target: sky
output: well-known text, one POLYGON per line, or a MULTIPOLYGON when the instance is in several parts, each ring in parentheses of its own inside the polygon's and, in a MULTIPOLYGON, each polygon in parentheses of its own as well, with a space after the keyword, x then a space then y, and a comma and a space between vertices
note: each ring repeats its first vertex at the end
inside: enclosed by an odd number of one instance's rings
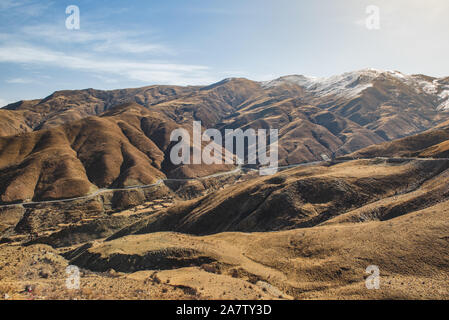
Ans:
POLYGON ((57 90, 90 88, 107 89, 138 87, 155 84, 196 85, 210 84, 229 77, 242 77, 260 81, 269 80, 285 75, 296 74, 323 77, 366 68, 396 70, 409 74, 419 73, 437 77, 449 76, 449 31, 449 1, 445 0, 234 0, 166 0, 135 0, 129 1, 107 0, 0 0, 0 107, 19 100, 43 98, 57 90), (79 7, 79 29, 67 28, 66 21, 73 22, 73 11, 66 12, 67 6, 79 7), (373 5, 378 11, 372 12, 373 5))

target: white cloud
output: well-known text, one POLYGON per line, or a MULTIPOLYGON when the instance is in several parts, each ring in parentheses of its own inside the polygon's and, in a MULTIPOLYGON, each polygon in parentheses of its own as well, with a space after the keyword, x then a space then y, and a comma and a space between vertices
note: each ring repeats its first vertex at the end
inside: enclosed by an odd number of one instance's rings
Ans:
POLYGON ((158 44, 144 44, 137 42, 115 41, 108 41, 104 43, 94 46, 95 51, 103 52, 112 50, 121 52, 137 54, 142 53, 150 53, 159 54, 163 53, 172 55, 173 51, 162 45, 158 44))
POLYGON ((8 14, 17 14, 35 17, 40 15, 53 4, 53 1, 48 1, 44 3, 42 1, 18 0, 0 0, 0 11, 4 11, 8 10, 8 14))
POLYGON ((46 66, 93 72, 97 74, 115 76, 121 76, 132 80, 136 80, 144 82, 152 82, 176 84, 182 85, 189 84, 204 84, 217 80, 211 78, 208 73, 208 68, 204 66, 196 65, 170 63, 149 61, 142 61, 119 59, 108 59, 94 55, 82 54, 67 54, 58 51, 27 45, 4 45, 0 47, 0 62, 10 63, 33 64, 41 67, 46 66))
POLYGON ((21 6, 23 3, 19 1, 7 0, 0 0, 0 10, 6 10, 19 6, 21 6))
POLYGON ((10 79, 6 80, 7 83, 14 84, 24 84, 33 83, 34 81, 35 80, 24 78, 12 78, 14 79, 10 79))
POLYGON ((99 75, 95 74, 94 77, 100 80, 104 83, 109 84, 115 84, 119 83, 118 79, 105 76, 101 75, 99 75))
MULTIPOLYGON (((219 80, 209 72, 209 68, 201 65, 167 62, 167 57, 173 58, 177 54, 174 50, 159 41, 151 41, 155 36, 151 31, 127 30, 110 31, 91 25, 83 24, 82 30, 67 30, 63 24, 59 25, 45 23, 19 27, 12 32, 0 33, 0 63, 8 63, 41 68, 54 67, 85 72, 105 83, 120 83, 123 79, 149 83, 158 83, 184 85, 190 85, 207 84, 219 80)), ((8 0, 0 0, 0 9, 12 8, 14 12, 21 8, 36 3, 29 0, 19 0, 15 2, 8 0)), ((13 84, 24 84, 35 82, 32 77, 12 75, 6 82, 13 84)))
POLYGON ((141 32, 129 31, 103 32, 89 32, 82 30, 72 31, 60 26, 50 25, 43 24, 43 25, 26 26, 21 29, 21 32, 16 35, 16 39, 24 36, 30 39, 42 39, 44 42, 56 44, 66 43, 91 45, 91 47, 94 51, 103 52, 107 51, 117 53, 138 53, 167 54, 173 55, 174 51, 162 44, 156 43, 150 43, 144 40, 149 35, 141 32))

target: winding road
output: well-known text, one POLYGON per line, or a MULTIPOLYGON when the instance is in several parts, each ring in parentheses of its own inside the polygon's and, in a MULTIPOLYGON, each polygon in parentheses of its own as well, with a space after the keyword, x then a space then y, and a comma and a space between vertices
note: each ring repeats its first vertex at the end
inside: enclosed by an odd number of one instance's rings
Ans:
MULTIPOLYGON (((122 191, 138 189, 143 189, 158 186, 165 182, 179 182, 197 180, 204 180, 217 177, 241 173, 245 170, 253 171, 257 171, 260 169, 249 168, 245 168, 240 165, 237 168, 229 171, 216 173, 211 175, 197 178, 173 179, 158 179, 154 184, 130 186, 119 188, 103 188, 98 190, 91 194, 83 196, 63 199, 36 201, 23 202, 10 204, 0 205, 0 209, 3 208, 19 206, 28 206, 40 204, 62 203, 67 202, 92 198, 107 192, 122 191)), ((368 158, 348 159, 331 161, 334 163, 342 163, 357 160, 371 160, 375 159, 393 161, 436 161, 449 160, 449 158, 405 158, 383 157, 377 157, 375 158, 368 158)), ((322 160, 323 161, 315 161, 276 167, 278 171, 295 167, 317 165, 323 163, 330 162, 322 160)))

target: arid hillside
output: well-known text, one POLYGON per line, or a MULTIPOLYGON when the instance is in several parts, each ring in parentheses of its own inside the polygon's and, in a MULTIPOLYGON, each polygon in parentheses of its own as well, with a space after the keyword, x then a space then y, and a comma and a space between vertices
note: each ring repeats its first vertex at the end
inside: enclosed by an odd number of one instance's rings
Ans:
POLYGON ((0 299, 423 299, 449 299, 449 133, 448 80, 417 75, 410 76, 395 72, 368 69, 323 79, 300 76, 289 76, 266 82, 256 82, 245 79, 227 79, 209 86, 186 87, 160 86, 109 91, 87 90, 57 92, 43 100, 21 101, 0 111, 0 299), (272 176, 261 176, 255 166, 213 165, 174 165, 168 157, 176 141, 170 141, 170 133, 179 127, 191 132, 194 120, 202 121, 202 129, 279 129, 279 171, 272 176), (65 286, 67 265, 80 268, 80 289, 71 290, 65 286), (370 265, 379 268, 380 288, 371 290, 365 287, 370 265))
POLYGON ((362 158, 385 157, 409 157, 432 158, 449 158, 449 127, 445 122, 443 124, 433 129, 424 132, 420 134, 368 147, 348 155, 343 158, 362 158))
POLYGON ((111 238, 125 235, 164 231, 173 231, 198 235, 233 231, 252 232, 273 231, 316 226, 341 215, 346 216, 350 213, 353 221, 370 220, 386 220, 418 209, 427 207, 445 199, 449 196, 449 190, 446 182, 449 172, 449 160, 390 160, 375 159, 371 160, 358 160, 332 165, 327 164, 289 169, 270 177, 253 179, 212 193, 196 200, 192 200, 172 207, 165 212, 152 215, 122 230, 111 238))
MULTIPOLYGON (((15 136, 0 137, 0 199, 5 203, 46 200, 77 197, 93 193, 100 188, 118 188, 139 185, 146 185, 155 183, 160 179, 168 177, 183 178, 202 176, 216 172, 229 170, 234 166, 228 165, 215 165, 205 166, 193 165, 173 166, 169 160, 170 147, 174 144, 170 140, 170 133, 181 126, 161 114, 149 110, 137 104, 126 104, 107 111, 100 116, 92 116, 58 126, 20 134, 15 136)), ((191 129, 186 122, 186 130, 191 129)))
MULTIPOLYGON (((169 139, 170 133, 177 128, 191 129, 194 120, 201 121, 203 128, 215 128, 224 133, 226 129, 279 129, 279 165, 289 165, 337 157, 377 144, 421 132, 448 121, 449 117, 444 100, 447 85, 444 79, 440 79, 367 69, 319 80, 302 76, 289 76, 266 82, 257 82, 239 78, 227 79, 212 85, 203 87, 151 86, 142 88, 105 91, 91 89, 71 91, 58 91, 42 100, 22 101, 7 106, 0 110, 0 171, 0 201, 5 203, 67 198, 92 194, 98 189, 151 184, 165 177, 196 177, 231 169, 227 166, 208 165, 183 167, 173 166, 167 157, 173 144, 169 139)), ((426 154, 445 150, 444 144, 433 150, 422 150, 426 154)))
POLYGON ((369 221, 349 222, 278 232, 256 233, 224 233, 199 237, 167 232, 127 236, 111 241, 98 241, 75 248, 54 249, 49 246, 36 244, 24 247, 14 244, 0 244, 0 259, 1 273, 0 298, 17 299, 260 299, 449 299, 449 276, 448 213, 449 203, 445 201, 421 210, 413 210, 402 216, 386 221, 369 221), (69 290, 65 285, 66 277, 65 268, 70 264, 80 266, 80 290, 69 290), (379 289, 367 289, 368 266, 376 266, 379 271, 379 289))
MULTIPOLYGON (((387 157, 303 166, 284 170, 271 177, 260 177, 250 172, 210 193, 191 200, 163 199, 165 193, 160 193, 159 199, 134 208, 109 214, 84 216, 73 223, 60 223, 37 229, 31 234, 23 227, 28 219, 39 216, 39 211, 27 211, 15 228, 4 230, 9 235, 0 241, 1 298, 13 299, 310 299, 449 299, 448 188, 449 163, 447 159, 388 158, 387 157), (80 290, 69 290, 65 285, 65 268, 70 264, 80 267, 80 290), (367 289, 368 266, 376 266, 380 273, 380 289, 367 289)), ((57 210, 47 212, 47 222, 57 218, 57 210)), ((4 223, 13 216, 2 213, 4 223)))

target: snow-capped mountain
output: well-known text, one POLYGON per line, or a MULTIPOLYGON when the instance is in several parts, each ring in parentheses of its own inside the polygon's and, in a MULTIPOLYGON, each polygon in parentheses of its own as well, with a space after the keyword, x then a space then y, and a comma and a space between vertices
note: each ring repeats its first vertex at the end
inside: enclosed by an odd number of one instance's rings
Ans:
POLYGON ((0 175, 3 186, 0 190, 0 202, 8 203, 36 199, 52 199, 82 196, 97 188, 118 188, 139 184, 151 184, 164 177, 186 178, 212 174, 230 169, 219 166, 195 167, 170 165, 169 157, 171 148, 170 133, 177 128, 190 129, 193 121, 201 121, 203 128, 213 128, 225 133, 227 129, 278 129, 278 147, 279 165, 297 164, 345 155, 369 146, 417 134, 449 123, 449 78, 435 78, 422 75, 407 75, 399 72, 365 69, 326 78, 316 78, 293 75, 262 83, 242 78, 231 78, 206 86, 191 86, 185 87, 161 85, 107 91, 91 89, 58 91, 42 99, 19 101, 0 109, 0 162, 3 166, 0 175))
POLYGON ((449 82, 447 78, 430 78, 425 76, 419 75, 414 75, 416 76, 411 76, 416 83, 420 86, 422 90, 428 94, 436 95, 438 100, 438 104, 437 109, 440 110, 449 110, 449 82))
POLYGON ((262 87, 267 89, 287 84, 292 84, 297 85, 303 88, 309 93, 317 97, 353 98, 358 96, 365 90, 372 87, 376 81, 380 83, 383 81, 394 81, 414 89, 415 93, 432 96, 435 100, 437 110, 449 110, 449 83, 448 78, 437 78, 421 75, 409 75, 396 71, 386 71, 374 69, 364 69, 328 77, 319 78, 301 75, 293 75, 285 76, 271 81, 261 82, 262 87))
POLYGON ((351 98, 357 95, 365 89, 372 86, 372 81, 378 77, 380 73, 379 71, 372 69, 367 69, 358 71, 346 73, 325 78, 321 78, 298 75, 285 76, 262 84, 263 87, 268 88, 287 83, 299 85, 317 96, 321 97, 331 95, 351 98))

